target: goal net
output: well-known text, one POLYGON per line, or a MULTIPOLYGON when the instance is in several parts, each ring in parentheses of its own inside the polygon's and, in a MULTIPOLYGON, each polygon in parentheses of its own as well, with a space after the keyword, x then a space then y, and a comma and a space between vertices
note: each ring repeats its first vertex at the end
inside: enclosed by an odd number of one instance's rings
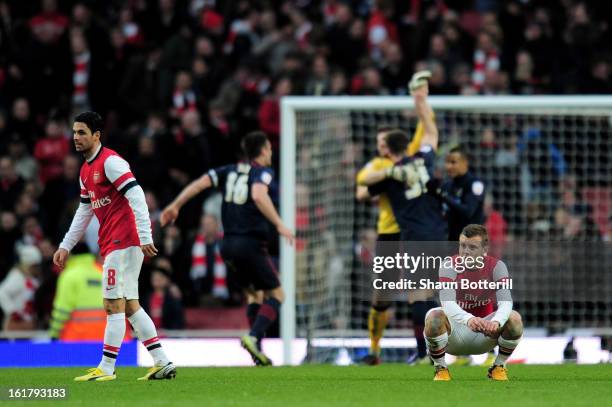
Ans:
MULTIPOLYGON (((510 273, 516 276, 521 287, 514 296, 515 307, 522 315, 527 327, 539 328, 549 335, 575 328, 612 328, 612 288, 610 244, 612 201, 612 144, 610 140, 612 97, 430 97, 440 135, 437 168, 440 176, 444 176, 444 157, 449 149, 460 144, 470 153, 470 169, 486 183, 485 211, 493 245, 510 263, 510 273)), ((297 243, 292 248, 284 243, 281 249, 281 276, 288 297, 282 312, 281 329, 287 357, 292 338, 305 338, 308 344, 307 360, 328 362, 340 357, 335 343, 351 338, 358 344, 350 349, 367 348, 367 319, 372 291, 372 274, 369 265, 375 247, 377 205, 355 201, 355 173, 376 154, 376 129, 381 126, 399 127, 413 134, 417 124, 411 99, 378 97, 310 98, 291 97, 282 100, 281 209, 283 219, 296 230, 297 243)), ((410 308, 405 302, 397 302, 385 335, 389 340, 382 346, 397 346, 393 339, 412 336, 410 308)))

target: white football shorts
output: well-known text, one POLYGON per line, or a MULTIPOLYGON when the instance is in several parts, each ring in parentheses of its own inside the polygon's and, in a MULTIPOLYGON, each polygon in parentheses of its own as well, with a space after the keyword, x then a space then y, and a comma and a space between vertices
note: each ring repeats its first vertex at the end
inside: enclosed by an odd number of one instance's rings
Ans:
POLYGON ((103 282, 102 286, 104 299, 117 299, 124 298, 128 300, 139 298, 138 287, 138 281, 140 272, 144 258, 144 254, 139 246, 133 246, 126 248, 112 251, 105 257, 103 267, 103 282))

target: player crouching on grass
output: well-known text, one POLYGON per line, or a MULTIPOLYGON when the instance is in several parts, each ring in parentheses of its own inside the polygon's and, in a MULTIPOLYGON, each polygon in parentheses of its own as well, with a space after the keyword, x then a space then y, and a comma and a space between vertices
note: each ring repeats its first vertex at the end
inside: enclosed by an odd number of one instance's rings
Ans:
POLYGON ((434 381, 450 381, 451 377, 445 361, 445 356, 447 352, 453 355, 470 355, 488 353, 499 344, 499 352, 493 364, 488 371, 488 378, 503 381, 507 380, 506 362, 520 341, 523 333, 523 325, 519 313, 511 309, 513 305, 509 289, 501 287, 497 290, 479 289, 461 289, 461 280, 476 281, 501 282, 509 279, 507 267, 501 260, 487 255, 488 243, 488 234, 484 225, 470 224, 463 229, 459 238, 459 254, 453 259, 464 258, 481 259, 473 264, 483 266, 479 267, 460 269, 457 261, 454 267, 441 267, 439 273, 440 282, 457 282, 457 289, 440 289, 441 307, 431 309, 427 314, 425 320, 425 337, 429 353, 435 367, 434 381), (494 310, 493 294, 498 308, 494 310))

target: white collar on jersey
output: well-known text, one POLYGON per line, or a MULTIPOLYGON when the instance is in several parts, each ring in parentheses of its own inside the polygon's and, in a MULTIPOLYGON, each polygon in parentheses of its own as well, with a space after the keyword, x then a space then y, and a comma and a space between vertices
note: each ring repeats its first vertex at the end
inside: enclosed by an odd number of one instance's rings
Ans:
POLYGON ((100 152, 102 148, 102 144, 99 144, 99 145, 96 151, 91 158, 92 159, 86 159, 87 162, 90 163, 94 160, 96 159, 100 152))

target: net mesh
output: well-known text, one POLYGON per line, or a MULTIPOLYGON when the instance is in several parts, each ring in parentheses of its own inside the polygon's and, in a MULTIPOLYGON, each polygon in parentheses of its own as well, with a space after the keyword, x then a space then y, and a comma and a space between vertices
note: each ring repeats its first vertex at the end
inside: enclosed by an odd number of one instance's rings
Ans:
MULTIPOLYGON (((612 201, 612 144, 609 139, 611 118, 607 110, 585 106, 559 109, 524 109, 515 106, 505 109, 434 109, 440 136, 437 167, 438 175, 444 176, 444 157, 449 149, 461 143, 470 154, 472 171, 484 181, 487 187, 485 210, 492 243, 506 248, 506 254, 515 259, 513 266, 534 273, 523 282, 531 289, 522 291, 514 303, 528 326, 544 328, 551 332, 576 327, 612 327, 612 307, 606 299, 612 291, 609 274, 612 201), (587 256, 597 253, 603 263, 573 262, 540 263, 541 253, 527 254, 511 250, 512 242, 553 241, 571 242, 587 256), (583 287, 566 294, 568 287, 583 287)), ((313 339, 320 337, 350 336, 367 337, 367 318, 372 290, 368 260, 375 248, 377 205, 370 203, 358 203, 355 199, 355 177, 358 170, 376 154, 376 129, 383 125, 403 128, 412 134, 418 121, 411 110, 379 111, 362 109, 353 111, 324 110, 296 111, 296 228, 298 240, 296 248, 296 323, 298 336, 313 339)), ((386 336, 392 336, 411 326, 407 304, 396 303, 386 336)), ((309 358, 324 359, 328 356, 318 354, 310 347, 309 358)))

